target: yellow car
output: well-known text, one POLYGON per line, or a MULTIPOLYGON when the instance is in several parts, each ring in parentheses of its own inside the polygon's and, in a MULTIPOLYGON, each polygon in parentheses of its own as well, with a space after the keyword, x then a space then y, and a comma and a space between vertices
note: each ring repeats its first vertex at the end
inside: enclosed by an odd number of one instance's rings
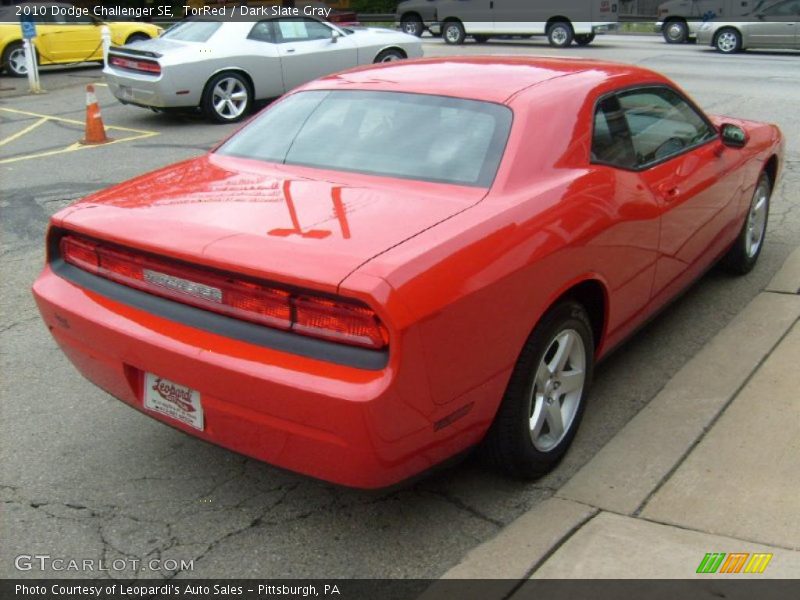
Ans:
POLYGON ((34 40, 39 65, 68 64, 102 60, 101 26, 106 25, 110 28, 112 44, 117 46, 159 36, 163 30, 159 26, 141 22, 103 22, 94 17, 91 10, 64 3, 37 3, 3 6, 0 10, 0 54, 2 66, 9 75, 21 77, 27 75, 18 13, 26 7, 36 25, 37 34, 34 40))

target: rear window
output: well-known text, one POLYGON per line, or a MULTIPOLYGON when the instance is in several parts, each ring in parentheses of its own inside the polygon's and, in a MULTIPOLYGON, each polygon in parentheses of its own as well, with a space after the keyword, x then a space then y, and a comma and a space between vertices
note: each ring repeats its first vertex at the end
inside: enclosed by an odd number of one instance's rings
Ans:
POLYGON ((161 37, 181 41, 198 42, 206 42, 217 30, 221 26, 221 22, 190 20, 186 20, 178 23, 167 30, 161 37))
POLYGON ((307 91, 289 96, 265 112, 222 146, 217 153, 272 162, 446 183, 484 187, 491 185, 502 157, 512 121, 512 113, 508 107, 487 102, 408 93, 357 91, 307 91))

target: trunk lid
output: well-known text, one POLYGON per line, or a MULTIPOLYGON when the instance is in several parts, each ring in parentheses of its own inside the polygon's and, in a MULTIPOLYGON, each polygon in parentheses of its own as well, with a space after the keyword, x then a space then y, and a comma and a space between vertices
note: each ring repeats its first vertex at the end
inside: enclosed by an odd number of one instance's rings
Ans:
POLYGON ((262 163, 212 154, 175 165, 91 195, 54 216, 54 224, 95 237, 160 255, 291 284, 334 290, 344 278, 368 260, 482 200, 486 189, 392 179, 262 163))

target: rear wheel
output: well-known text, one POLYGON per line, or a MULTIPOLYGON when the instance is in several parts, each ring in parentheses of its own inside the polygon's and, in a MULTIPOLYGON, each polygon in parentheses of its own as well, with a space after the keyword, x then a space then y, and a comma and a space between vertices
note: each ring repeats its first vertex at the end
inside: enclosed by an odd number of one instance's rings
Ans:
POLYGON ((724 54, 733 54, 739 52, 742 48, 742 36, 736 29, 730 28, 724 28, 715 35, 714 42, 714 47, 720 52, 724 54))
POLYGON ((404 33, 418 37, 421 37, 424 31, 424 25, 420 17, 416 15, 405 15, 401 21, 401 29, 404 33))
POLYGON ((678 44, 685 43, 688 38, 688 27, 687 23, 681 20, 671 20, 664 25, 663 36, 666 42, 672 44, 678 44))
POLYGON ((376 57, 374 61, 375 63, 392 62, 405 59, 407 57, 400 50, 396 49, 386 49, 379 53, 376 57))
POLYGON ((747 273, 753 269, 761 252, 766 233, 772 184, 770 178, 766 173, 761 173, 753 195, 748 213, 739 235, 728 253, 722 258, 720 263, 722 267, 733 274, 742 275, 747 273))
POLYGON ((516 364, 500 407, 484 442, 484 453, 495 466, 514 476, 526 478, 538 477, 550 471, 563 457, 574 437, 583 414, 592 378, 594 358, 592 328, 586 312, 582 305, 573 301, 566 301, 557 305, 544 316, 527 341, 516 364))
POLYGON ((213 120, 220 123, 232 123, 241 120, 250 110, 253 100, 250 85, 243 75, 233 72, 224 72, 216 75, 210 79, 205 88, 201 105, 204 113, 213 120))
POLYGON ((551 46, 559 48, 567 47, 572 43, 574 36, 573 28, 569 22, 558 21, 553 23, 548 27, 547 32, 548 40, 551 46))
POLYGON ((449 21, 444 23, 442 30, 442 37, 447 44, 458 45, 463 43, 466 35, 463 25, 457 21, 449 21))
POLYGON ((22 42, 15 42, 8 45, 3 54, 2 63, 7 73, 14 77, 23 77, 27 76, 28 70, 25 61, 24 48, 22 42))
POLYGON ((595 37, 594 33, 590 34, 580 34, 575 36, 575 41, 578 46, 586 46, 590 44, 594 41, 595 37))

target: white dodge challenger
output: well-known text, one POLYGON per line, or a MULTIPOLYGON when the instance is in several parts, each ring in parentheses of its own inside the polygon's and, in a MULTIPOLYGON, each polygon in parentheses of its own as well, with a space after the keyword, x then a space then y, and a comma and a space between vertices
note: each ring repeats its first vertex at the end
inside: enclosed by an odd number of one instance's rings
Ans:
POLYGON ((200 107, 210 119, 225 123, 238 121, 250 111, 254 101, 273 98, 316 78, 360 65, 419 57, 423 55, 420 39, 394 30, 362 27, 342 27, 310 17, 264 19, 257 22, 222 21, 190 19, 176 24, 159 38, 111 48, 104 72, 113 95, 123 103, 156 109, 200 107))

